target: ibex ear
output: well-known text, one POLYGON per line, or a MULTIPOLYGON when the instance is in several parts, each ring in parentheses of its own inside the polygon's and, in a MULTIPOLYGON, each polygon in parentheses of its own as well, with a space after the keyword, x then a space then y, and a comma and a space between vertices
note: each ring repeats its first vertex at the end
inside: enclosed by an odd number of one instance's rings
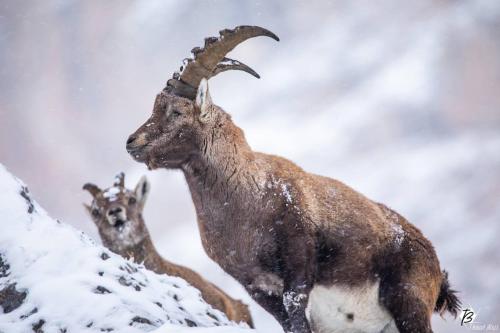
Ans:
POLYGON ((144 205, 150 190, 150 184, 147 179, 146 176, 142 176, 135 188, 135 193, 138 204, 142 207, 144 207, 144 205))
POLYGON ((208 83, 207 79, 203 78, 200 83, 197 91, 195 103, 196 107, 201 111, 199 116, 201 121, 205 121, 208 119, 211 109, 212 102, 211 97, 209 92, 208 83))
POLYGON ((100 188, 94 184, 90 183, 85 183, 83 187, 83 190, 87 190, 94 198, 100 193, 103 191, 100 188))

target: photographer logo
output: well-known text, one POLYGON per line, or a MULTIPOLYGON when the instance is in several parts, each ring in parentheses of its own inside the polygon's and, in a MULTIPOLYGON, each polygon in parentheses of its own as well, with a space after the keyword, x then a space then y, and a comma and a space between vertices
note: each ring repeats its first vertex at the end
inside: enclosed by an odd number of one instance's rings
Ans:
POLYGON ((497 324, 489 324, 477 322, 476 319, 478 314, 472 307, 468 307, 463 309, 460 318, 461 321, 459 325, 467 327, 473 331, 488 331, 492 332, 500 330, 500 326, 497 324))

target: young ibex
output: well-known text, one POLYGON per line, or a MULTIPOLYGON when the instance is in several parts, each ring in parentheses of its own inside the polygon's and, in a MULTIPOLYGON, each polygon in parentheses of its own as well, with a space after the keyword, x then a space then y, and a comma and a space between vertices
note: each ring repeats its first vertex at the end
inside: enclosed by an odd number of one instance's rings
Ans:
POLYGON ((247 306, 241 302, 233 299, 217 287, 204 279, 199 274, 188 268, 170 262, 162 258, 154 246, 142 216, 144 206, 150 187, 149 183, 145 177, 141 178, 134 191, 128 190, 124 185, 124 174, 120 173, 116 177, 113 186, 103 191, 95 185, 90 183, 85 184, 83 188, 91 193, 93 200, 91 205, 85 205, 98 229, 99 234, 104 245, 112 251, 126 258, 131 259, 138 263, 143 263, 145 267, 159 274, 166 274, 182 278, 200 291, 204 300, 215 308, 225 313, 230 320, 237 322, 246 322, 249 326, 253 327, 252 319, 247 306))
POLYGON ((225 70, 238 69, 257 76, 248 66, 224 56, 240 43, 255 36, 278 37, 268 30, 253 26, 241 26, 231 30, 223 30, 220 37, 206 38, 204 48, 193 48, 193 58, 185 60, 180 73, 176 73, 156 99, 151 117, 127 140, 127 150, 136 161, 143 162, 150 168, 182 169, 195 205, 203 245, 208 255, 245 287, 253 298, 276 318, 287 332, 371 332, 432 333, 430 320, 433 311, 457 313, 459 302, 454 290, 450 290, 446 273, 441 271, 433 246, 418 229, 385 205, 374 202, 337 180, 308 173, 286 159, 252 151, 245 139, 243 132, 232 121, 230 115, 212 103, 206 80, 225 70))

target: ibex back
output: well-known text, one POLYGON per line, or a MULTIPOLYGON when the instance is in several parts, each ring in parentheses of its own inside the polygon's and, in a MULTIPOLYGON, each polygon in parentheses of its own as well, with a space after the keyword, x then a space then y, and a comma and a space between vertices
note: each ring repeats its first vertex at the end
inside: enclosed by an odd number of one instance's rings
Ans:
POLYGON ((454 291, 450 290, 446 275, 441 269, 432 245, 419 230, 386 206, 372 201, 339 181, 308 173, 286 159, 252 151, 246 141, 242 130, 235 125, 228 114, 212 103, 206 80, 224 70, 239 69, 258 77, 248 66, 224 56, 243 40, 257 36, 267 36, 279 40, 273 33, 260 27, 242 26, 231 30, 223 30, 219 38, 206 38, 204 48, 193 48, 193 57, 185 61, 180 73, 176 73, 156 99, 152 116, 127 140, 127 149, 135 160, 146 163, 150 169, 163 168, 181 169, 185 176, 195 205, 202 242, 208 255, 241 283, 255 300, 276 318, 287 332, 303 333, 310 332, 409 332, 432 333, 430 319, 433 311, 443 312, 447 310, 456 315, 459 303, 454 291))

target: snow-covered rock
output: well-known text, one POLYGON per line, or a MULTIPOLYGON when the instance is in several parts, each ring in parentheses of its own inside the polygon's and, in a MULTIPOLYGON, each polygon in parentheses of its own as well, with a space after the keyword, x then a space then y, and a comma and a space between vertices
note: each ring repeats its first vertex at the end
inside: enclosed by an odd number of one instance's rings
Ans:
POLYGON ((184 332, 196 327, 195 332, 235 332, 250 331, 229 321, 224 315, 203 301, 198 291, 179 278, 156 274, 119 256, 100 246, 83 233, 66 224, 54 220, 32 199, 26 186, 11 174, 0 163, 0 333, 53 332, 148 332, 184 332))
POLYGON ((208 327, 199 327, 193 328, 167 324, 151 333, 243 333, 254 332, 251 330, 230 326, 208 327))

